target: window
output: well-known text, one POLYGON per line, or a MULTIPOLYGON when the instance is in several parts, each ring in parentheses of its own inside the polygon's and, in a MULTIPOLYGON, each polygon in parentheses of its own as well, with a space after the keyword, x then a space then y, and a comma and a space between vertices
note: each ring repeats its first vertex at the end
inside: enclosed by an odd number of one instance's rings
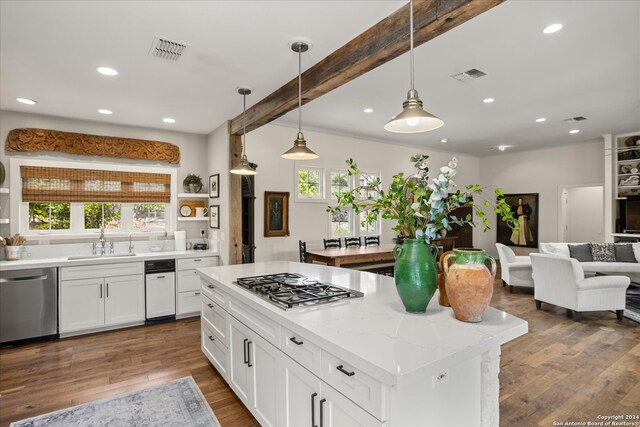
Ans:
POLYGON ((133 204, 133 216, 134 228, 140 230, 165 229, 166 225, 165 218, 165 204, 133 204))
POLYGON ((335 236, 339 237, 348 236, 351 234, 351 224, 352 212, 348 211, 342 211, 342 212, 331 214, 331 222, 330 226, 331 232, 331 236, 335 236))
POLYGON ((345 171, 331 171, 331 198, 336 199, 338 196, 348 192, 349 190, 349 174, 345 171))
POLYGON ((359 177, 359 186, 362 187, 360 193, 363 198, 368 198, 370 197, 375 199, 378 198, 378 193, 372 188, 377 186, 380 178, 378 174, 362 173, 359 177))
POLYGON ((359 215, 359 235, 363 236, 366 235, 376 235, 380 234, 379 227, 380 220, 379 219, 379 215, 372 223, 368 224, 367 219, 371 212, 367 211, 361 211, 359 215))
POLYGON ((302 166, 297 168, 297 199, 323 199, 323 187, 322 185, 324 178, 323 170, 320 168, 302 166))
POLYGON ((121 228, 121 204, 105 203, 84 203, 84 229, 86 230, 106 228, 107 229, 117 229, 121 228))
POLYGON ((70 229, 70 203, 58 203, 36 202, 29 203, 28 212, 29 217, 28 222, 29 226, 29 230, 66 230, 70 229))

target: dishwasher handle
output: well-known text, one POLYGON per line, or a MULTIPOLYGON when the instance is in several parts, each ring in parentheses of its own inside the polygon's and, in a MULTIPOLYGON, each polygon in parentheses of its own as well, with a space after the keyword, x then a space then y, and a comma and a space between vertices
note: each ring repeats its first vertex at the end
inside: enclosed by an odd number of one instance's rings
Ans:
POLYGON ((13 282, 23 281, 42 280, 46 280, 48 277, 48 275, 42 275, 40 276, 19 277, 17 277, 8 279, 4 278, 0 278, 0 283, 13 282))

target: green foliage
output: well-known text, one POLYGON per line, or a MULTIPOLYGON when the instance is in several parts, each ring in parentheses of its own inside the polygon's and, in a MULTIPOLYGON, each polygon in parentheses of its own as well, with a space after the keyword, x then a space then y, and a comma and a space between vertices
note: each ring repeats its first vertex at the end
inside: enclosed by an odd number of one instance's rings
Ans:
POLYGON ((29 230, 65 230, 70 228, 70 203, 31 202, 29 205, 29 230))
POLYGON ((304 196, 315 196, 319 194, 319 173, 317 170, 309 169, 300 169, 298 172, 299 177, 298 178, 298 194, 304 196))
MULTIPOLYGON (((393 220, 397 223, 393 228, 405 237, 432 240, 437 237, 437 232, 442 229, 451 230, 452 224, 463 225, 468 224, 475 225, 471 214, 461 219, 454 215, 455 210, 461 207, 471 207, 482 224, 485 232, 489 227, 490 223, 483 208, 493 207, 493 212, 499 215, 510 227, 517 229, 517 224, 500 188, 494 189, 495 201, 483 199, 483 188, 478 185, 467 185, 464 192, 458 190, 451 192, 455 185, 452 179, 456 174, 457 161, 454 157, 447 165, 440 168, 440 173, 437 178, 429 180, 429 167, 426 155, 416 155, 410 158, 418 172, 407 177, 402 173, 395 174, 386 192, 381 187, 381 180, 377 177, 368 179, 355 189, 338 196, 338 205, 334 207, 328 206, 327 211, 335 215, 343 208, 350 207, 358 214, 366 211, 366 218, 360 220, 371 225, 380 213, 383 218, 393 220)), ((356 163, 350 158, 347 162, 349 176, 361 174, 356 163)))
POLYGON ((183 182, 183 183, 188 185, 193 184, 202 186, 202 180, 200 176, 193 174, 188 174, 185 178, 183 182))
POLYGON ((104 203, 84 203, 84 218, 85 220, 84 229, 99 229, 103 227, 110 229, 116 228, 120 228, 121 222, 121 208, 120 204, 104 203))

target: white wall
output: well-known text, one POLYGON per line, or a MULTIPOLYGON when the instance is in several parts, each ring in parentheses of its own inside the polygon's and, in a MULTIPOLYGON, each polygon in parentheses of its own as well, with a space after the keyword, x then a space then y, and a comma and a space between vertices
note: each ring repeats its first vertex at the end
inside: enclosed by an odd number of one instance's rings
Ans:
MULTIPOLYGON (((585 185, 604 185, 603 145, 601 141, 594 141, 580 144, 520 153, 504 153, 480 159, 481 181, 482 186, 501 186, 505 193, 539 193, 539 219, 538 242, 558 241, 559 189, 564 186, 585 185)), ((474 241, 475 245, 495 255, 496 234, 495 229, 496 216, 491 214, 492 229, 474 241)), ((536 250, 529 248, 513 248, 519 253, 528 253, 536 250)))
MULTIPOLYGON (((248 134, 246 151, 249 161, 257 163, 255 216, 256 262, 281 259, 298 260, 298 240, 308 241, 308 247, 314 248, 322 245, 322 239, 328 237, 329 233, 328 215, 326 211, 327 203, 295 202, 295 162, 280 158, 281 154, 292 146, 297 130, 292 128, 273 125, 266 125, 248 134), (284 191, 290 193, 290 237, 264 237, 264 191, 284 191)), ((447 163, 454 154, 427 149, 410 148, 305 130, 304 134, 309 147, 319 154, 319 159, 303 163, 325 168, 328 172, 331 169, 346 169, 345 159, 354 158, 361 171, 382 173, 383 189, 387 187, 392 176, 399 172, 411 173, 415 171, 409 159, 413 154, 424 153, 430 155, 431 177, 440 172, 439 168, 447 163)), ((457 155, 459 173, 455 180, 461 187, 465 184, 479 183, 480 175, 480 162, 478 158, 466 155, 457 155)), ((382 241, 388 244, 397 233, 391 230, 393 223, 383 219, 382 234, 382 241)))
MULTIPOLYGON (((9 157, 36 158, 40 159, 74 161, 85 166, 89 163, 101 163, 156 166, 177 169, 178 185, 178 192, 183 191, 181 187, 182 181, 187 174, 192 173, 201 176, 206 187, 208 183, 207 162, 207 137, 203 135, 192 134, 167 130, 118 125, 106 122, 88 121, 2 110, 0 114, 0 141, 3 147, 0 151, 0 159, 7 170, 7 178, 1 187, 9 187, 9 157), (91 157, 49 152, 25 153, 6 152, 4 148, 7 135, 9 131, 18 128, 39 128, 99 135, 163 141, 177 145, 180 149, 181 159, 179 165, 172 165, 165 162, 158 162, 102 157, 91 157)), ((195 238, 199 236, 199 229, 209 225, 205 223, 189 223, 179 222, 178 229, 187 230, 187 238, 195 238)), ((3 199, 2 212, 9 208, 3 199)), ((7 233, 4 225, 1 234, 7 233)), ((17 224, 16 220, 12 218, 12 223, 17 224)))
POLYGON ((559 207, 566 212, 561 212, 561 216, 565 220, 560 222, 559 236, 564 236, 564 240, 568 242, 604 242, 604 207, 603 203, 604 197, 603 186, 582 186, 580 187, 571 187, 563 189, 564 197, 564 205, 559 207))
POLYGON ((240 212, 230 212, 229 207, 229 139, 226 122, 208 135, 207 140, 207 155, 202 157, 206 160, 207 167, 206 179, 208 184, 209 175, 220 174, 219 190, 220 198, 209 199, 209 205, 220 205, 220 229, 210 229, 208 223, 206 226, 209 232, 210 239, 219 240, 220 262, 223 265, 229 265, 229 215, 240 215, 240 212))

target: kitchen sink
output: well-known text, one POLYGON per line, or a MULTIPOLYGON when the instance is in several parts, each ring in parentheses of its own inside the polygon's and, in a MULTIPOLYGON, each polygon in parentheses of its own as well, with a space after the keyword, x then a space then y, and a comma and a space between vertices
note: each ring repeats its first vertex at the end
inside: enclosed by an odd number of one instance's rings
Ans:
POLYGON ((94 255, 82 255, 70 256, 69 255, 68 260, 74 260, 93 259, 114 258, 123 257, 127 257, 136 256, 136 254, 134 253, 123 253, 121 254, 116 254, 94 255))

